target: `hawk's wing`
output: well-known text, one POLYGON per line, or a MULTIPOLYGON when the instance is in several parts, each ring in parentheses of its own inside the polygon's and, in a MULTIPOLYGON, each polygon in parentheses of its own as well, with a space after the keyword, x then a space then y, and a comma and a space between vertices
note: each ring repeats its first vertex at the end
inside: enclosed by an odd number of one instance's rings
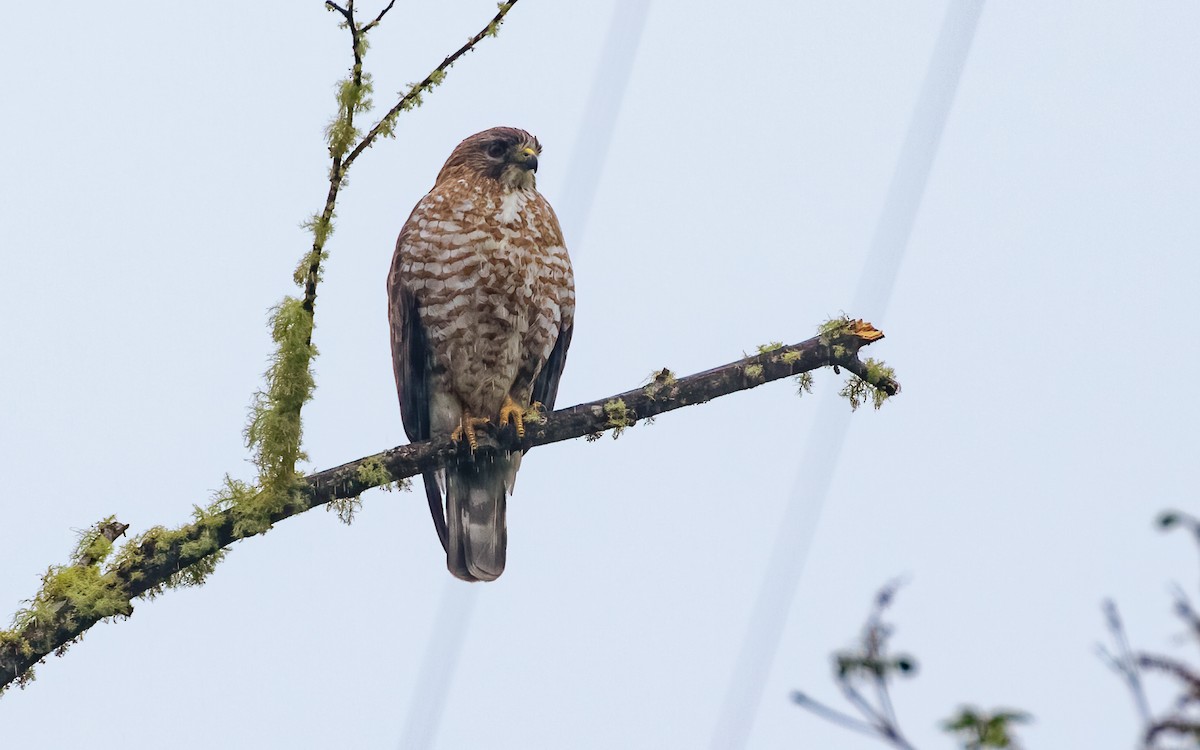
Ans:
MULTIPOLYGON (((570 306, 563 310, 558 337, 549 356, 542 366, 534 382, 531 397, 532 402, 540 402, 545 406, 547 413, 553 411, 561 378, 573 332, 574 305, 571 273, 568 260, 566 276, 560 279, 570 293, 570 306)), ((539 193, 537 198, 549 217, 545 229, 548 233, 549 242, 561 248, 565 248, 565 240, 555 211, 539 193)))
POLYGON ((573 324, 564 326, 560 331, 558 338, 547 360, 542 367, 534 383, 532 393, 532 401, 542 403, 548 413, 553 411, 561 378, 573 332, 573 324))
MULTIPOLYGON (((408 290, 399 273, 400 250, 407 234, 407 224, 397 241, 395 258, 388 279, 389 317, 394 370, 404 429, 411 443, 430 439, 429 388, 429 375, 430 359, 424 328, 420 320, 415 298, 408 290)), ((423 476, 428 501, 435 526, 443 547, 447 545, 447 530, 440 491, 435 472, 425 472, 423 476)))

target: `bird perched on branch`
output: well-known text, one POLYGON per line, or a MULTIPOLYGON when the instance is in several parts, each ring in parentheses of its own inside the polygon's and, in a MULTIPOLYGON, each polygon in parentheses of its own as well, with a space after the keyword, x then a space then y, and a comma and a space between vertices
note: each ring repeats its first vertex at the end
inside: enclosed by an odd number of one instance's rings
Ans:
POLYGON ((506 551, 506 500, 521 462, 526 410, 539 403, 552 411, 571 338, 574 309, 573 273, 557 217, 534 186, 541 144, 524 130, 499 126, 468 137, 451 152, 429 193, 418 203, 400 232, 388 279, 389 314, 394 368, 405 431, 412 442, 449 436, 475 456, 481 430, 509 437, 509 451, 491 451, 424 475, 427 497, 451 574, 466 581, 493 581, 504 570, 506 551))

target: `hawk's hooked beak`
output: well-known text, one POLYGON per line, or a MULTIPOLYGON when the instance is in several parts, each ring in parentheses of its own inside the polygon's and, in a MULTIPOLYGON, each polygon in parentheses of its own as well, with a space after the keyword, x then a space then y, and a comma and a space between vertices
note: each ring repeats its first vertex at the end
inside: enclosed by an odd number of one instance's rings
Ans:
POLYGON ((536 151, 531 147, 525 147, 513 154, 512 161, 519 166, 529 171, 536 172, 538 165, 538 159, 536 151))

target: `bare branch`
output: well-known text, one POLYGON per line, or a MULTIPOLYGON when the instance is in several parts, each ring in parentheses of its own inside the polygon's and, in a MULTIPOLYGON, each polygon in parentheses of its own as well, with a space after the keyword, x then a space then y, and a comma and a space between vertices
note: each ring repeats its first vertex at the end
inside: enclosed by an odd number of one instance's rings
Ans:
POLYGON ((1194 740, 1200 740, 1200 722, 1193 720, 1171 717, 1156 722, 1149 727, 1145 735, 1145 742, 1147 747, 1153 747, 1159 736, 1169 734, 1181 735, 1194 740))
POLYGON ((1185 695, 1188 701, 1194 701, 1200 698, 1200 675, 1193 671, 1191 667, 1184 662, 1164 656, 1144 653, 1137 656, 1136 664, 1143 669, 1163 672, 1175 676, 1183 685, 1187 691, 1185 695))
POLYGON ((792 701, 827 721, 869 736, 877 736, 878 732, 877 727, 826 705, 799 691, 793 691, 792 696, 792 701))
POLYGON ((378 25, 383 18, 393 7, 395 0, 391 0, 372 21, 362 27, 362 32, 365 33, 369 31, 377 25, 378 25))
MULTIPOLYGON (((825 325, 821 335, 790 346, 780 347, 677 380, 665 369, 650 384, 610 397, 555 411, 540 424, 527 420, 524 449, 609 431, 616 433, 644 419, 791 376, 797 376, 824 367, 840 366, 856 374, 869 372, 858 356, 859 349, 883 337, 881 332, 863 321, 842 320, 825 325)), ((99 585, 119 604, 107 608, 108 615, 82 611, 64 598, 45 617, 33 618, 21 627, 0 636, 0 688, 22 679, 30 668, 51 653, 70 644, 101 619, 132 614, 132 599, 161 588, 182 571, 220 554, 236 540, 259 533, 236 534, 237 506, 215 512, 170 533, 169 538, 142 541, 135 555, 121 558, 103 572, 99 585)), ((448 440, 404 445, 308 476, 295 490, 293 501, 270 516, 271 524, 335 500, 355 498, 364 491, 457 461, 486 460, 489 451, 502 450, 496 435, 481 435, 481 448, 471 457, 448 440)), ((870 385, 890 395, 899 393, 900 385, 888 376, 870 385)))
POLYGON ((900 730, 889 693, 889 679, 896 673, 911 675, 914 669, 913 660, 906 656, 895 656, 889 652, 888 643, 893 630, 883 619, 884 613, 893 602, 901 582, 897 579, 886 584, 877 594, 861 634, 859 650, 835 653, 835 682, 845 698, 863 718, 858 719, 819 703, 799 692, 793 693, 793 701, 820 717, 840 725, 885 741, 899 750, 914 750, 912 746, 900 730), (878 705, 874 705, 860 692, 859 685, 874 689, 878 705))
POLYGON ((1098 653, 1111 669, 1121 676, 1129 690, 1139 714, 1144 724, 1149 724, 1151 720, 1151 712, 1141 677, 1139 662, 1132 651, 1116 605, 1112 600, 1106 600, 1102 607, 1105 616, 1106 624, 1116 646, 1117 651, 1115 656, 1102 647, 1098 647, 1098 653))
POLYGON ((336 11, 345 17, 347 23, 352 24, 353 22, 352 7, 352 1, 350 4, 350 9, 343 8, 330 0, 325 0, 325 4, 328 9, 336 11))

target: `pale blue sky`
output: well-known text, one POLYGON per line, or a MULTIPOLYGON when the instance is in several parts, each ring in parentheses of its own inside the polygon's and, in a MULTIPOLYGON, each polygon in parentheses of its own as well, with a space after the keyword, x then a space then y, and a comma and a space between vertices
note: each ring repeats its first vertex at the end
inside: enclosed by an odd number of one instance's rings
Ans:
MULTIPOLYGON (((1027 708, 1038 721, 1022 733, 1030 747, 1132 747, 1136 719, 1124 689, 1093 656, 1103 596, 1119 600, 1135 643, 1190 656, 1168 611, 1168 580, 1194 587, 1195 556, 1186 539, 1157 536, 1149 522, 1164 505, 1196 509, 1195 313, 1200 261, 1200 6, 1190 2, 1005 2, 986 5, 889 309, 876 323, 889 337, 870 352, 895 366, 906 392, 879 412, 856 413, 750 738, 750 748, 875 748, 789 704, 794 687, 835 702, 827 655, 852 639, 879 584, 900 573, 911 577, 896 606, 897 646, 918 655, 922 674, 894 692, 905 729, 922 748, 950 747, 935 727, 960 701, 1027 708)), ((7 111, 0 123, 0 200, 5 274, 0 468, 11 481, 0 538, 0 608, 14 610, 48 564, 64 560, 77 530, 113 512, 136 529, 182 522, 228 472, 249 477, 239 430, 269 352, 265 311, 286 291, 306 238, 297 225, 324 200, 322 132, 347 63, 345 35, 317 1, 242 4, 68 3, 0 30, 7 111)), ((728 361, 766 341, 805 339, 826 316, 847 310, 946 5, 942 3, 675 3, 653 3, 584 236, 565 226, 575 260, 580 311, 559 402, 565 405, 630 388, 664 365, 684 374, 728 361)), ((543 447, 527 457, 509 515, 509 570, 481 592, 436 747, 688 748, 707 745, 818 400, 834 397, 839 379, 824 373, 803 400, 784 382, 663 417, 620 438, 543 447)), ((236 547, 206 586, 139 604, 131 621, 97 627, 63 659, 51 659, 30 688, 0 698, 0 745, 143 747, 169 734, 173 747, 395 748, 447 572, 421 496, 372 493, 353 527, 316 510, 236 547)), ((499 38, 485 43, 350 174, 318 306, 318 391, 305 422, 313 469, 340 463, 403 441, 387 345, 384 279, 396 232, 457 140, 492 124, 524 126, 545 143, 538 186, 560 204, 585 102, 613 5, 521 0, 499 38)), ((493 2, 400 4, 374 36, 369 58, 381 101, 423 74, 495 12, 493 2)))

